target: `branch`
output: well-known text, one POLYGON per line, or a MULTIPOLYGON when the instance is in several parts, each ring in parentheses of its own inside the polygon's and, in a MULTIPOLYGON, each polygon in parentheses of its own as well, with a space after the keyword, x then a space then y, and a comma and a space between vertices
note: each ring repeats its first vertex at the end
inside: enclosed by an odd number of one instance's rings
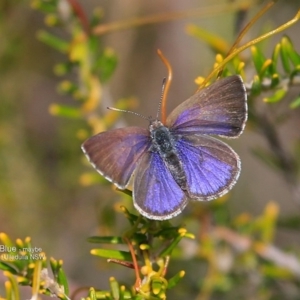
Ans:
POLYGON ((300 278, 300 262, 295 255, 286 253, 271 244, 264 244, 260 242, 254 241, 248 237, 239 234, 225 227, 215 227, 213 230, 213 235, 217 238, 225 241, 229 244, 235 249, 239 252, 246 252, 251 248, 261 257, 272 262, 278 266, 288 269, 291 273, 300 278))

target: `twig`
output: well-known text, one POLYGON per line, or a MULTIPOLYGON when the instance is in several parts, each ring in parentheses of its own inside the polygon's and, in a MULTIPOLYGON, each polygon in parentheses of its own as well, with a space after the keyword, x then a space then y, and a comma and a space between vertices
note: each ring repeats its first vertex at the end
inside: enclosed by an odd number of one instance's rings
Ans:
POLYGON ((79 19, 82 25, 82 26, 87 34, 91 33, 90 32, 90 27, 88 19, 81 5, 75 0, 67 0, 72 8, 75 15, 77 15, 78 19, 79 19))
POLYGON ((245 252, 252 248, 257 254, 263 258, 272 262, 278 266, 288 269, 291 273, 300 278, 300 262, 295 255, 286 253, 281 250, 275 246, 271 244, 264 244, 260 242, 253 241, 253 240, 246 236, 241 235, 225 227, 216 227, 213 229, 213 233, 216 238, 226 241, 230 245, 239 252, 245 252))
POLYGON ((127 20, 120 21, 104 24, 94 27, 93 32, 95 35, 99 35, 106 34, 110 32, 123 30, 135 27, 164 22, 168 22, 191 17, 211 17, 220 13, 233 12, 242 8, 253 6, 253 1, 244 1, 237 3, 232 3, 224 5, 219 4, 215 6, 212 6, 204 8, 200 8, 191 10, 175 12, 169 12, 157 14, 150 15, 143 17, 134 18, 127 20))

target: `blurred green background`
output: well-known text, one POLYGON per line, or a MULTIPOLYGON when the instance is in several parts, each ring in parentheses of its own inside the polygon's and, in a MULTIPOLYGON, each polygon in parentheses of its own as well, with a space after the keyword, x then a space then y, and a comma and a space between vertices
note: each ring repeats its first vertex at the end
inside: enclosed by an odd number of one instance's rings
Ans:
MULTIPOLYGON (((66 272, 74 286, 84 285, 108 288, 108 277, 114 276, 126 282, 128 271, 118 266, 108 265, 105 261, 93 257, 88 253, 92 246, 85 240, 89 235, 121 234, 125 219, 110 212, 121 196, 112 190, 110 185, 85 187, 80 184, 80 176, 89 169, 80 147, 82 142, 77 133, 86 126, 84 120, 55 117, 49 113, 49 106, 54 103, 77 105, 71 97, 58 93, 57 87, 61 79, 53 73, 54 66, 67 58, 36 39, 39 29, 46 29, 63 38, 68 38, 68 31, 61 28, 48 28, 45 24, 45 15, 39 11, 32 9, 29 1, 3 0, 0 5, 0 232, 6 232, 12 239, 30 236, 35 246, 40 247, 50 256, 64 260, 66 272), (111 224, 104 223, 110 218, 111 224)), ((196 88, 194 80, 198 75, 205 76, 211 71, 214 61, 214 55, 209 46, 186 33, 185 27, 189 24, 196 24, 224 38, 231 44, 235 38, 236 12, 224 12, 134 28, 110 33, 101 37, 101 44, 115 50, 119 61, 116 71, 110 80, 102 86, 102 113, 107 105, 114 105, 120 98, 135 96, 139 102, 135 110, 144 115, 155 115, 160 95, 162 78, 166 75, 165 67, 156 54, 156 49, 160 48, 172 64, 174 77, 168 99, 168 111, 193 94, 196 88)), ((234 188, 227 204, 229 215, 233 218, 243 211, 258 216, 270 200, 275 201, 280 206, 280 218, 300 216, 300 196, 286 184, 282 177, 253 156, 250 150, 258 146, 267 147, 265 139, 248 127, 238 141, 229 141, 242 158, 242 171, 240 179, 234 188)), ((103 23, 152 14, 211 7, 233 3, 234 1, 189 0, 185 1, 161 0, 152 1, 122 0, 109 1, 99 0, 81 0, 81 5, 89 17, 96 6, 104 11, 103 23)), ((244 40, 249 40, 261 34, 263 30, 277 27, 293 17, 300 5, 299 1, 279 1, 272 10, 256 23, 244 40)), ((280 136, 288 152, 299 137, 300 120, 299 109, 289 114, 289 119, 279 128, 280 136)), ((275 239, 275 244, 283 248, 300 248, 299 231, 279 227, 275 239)), ((300 52, 299 23, 284 32, 293 40, 295 48, 300 52)), ((144 120, 125 114, 120 117, 120 126, 125 124, 147 126, 144 120)), ((263 44, 265 54, 270 55, 274 46, 282 37, 281 32, 263 44)), ((188 282, 195 273, 193 263, 179 262, 177 271, 185 267, 188 282)), ((286 110, 286 103, 299 93, 299 86, 291 89, 279 109, 286 110)), ((260 9, 261 5, 254 5, 247 13, 247 20, 260 9)), ((246 82, 251 81, 254 71, 250 66, 246 71, 246 82)), ((68 78, 77 80, 77 73, 72 73, 68 78)), ((187 215, 192 208, 188 207, 182 215, 187 215)), ((205 270, 199 269, 199 276, 203 276, 205 270)), ((173 220, 179 224, 182 216, 173 220)), ((243 55, 248 58, 251 54, 246 51, 243 55)), ((267 109, 263 102, 260 109, 267 109)), ((131 205, 128 197, 127 207, 131 205)))

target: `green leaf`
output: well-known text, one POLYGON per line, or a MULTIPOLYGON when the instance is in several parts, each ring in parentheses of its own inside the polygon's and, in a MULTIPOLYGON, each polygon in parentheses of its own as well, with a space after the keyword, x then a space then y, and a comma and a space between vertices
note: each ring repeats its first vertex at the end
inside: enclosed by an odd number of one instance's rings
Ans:
POLYGON ((269 59, 265 60, 265 61, 261 67, 261 69, 259 73, 260 78, 263 78, 265 76, 270 76, 271 73, 272 75, 271 71, 273 64, 272 60, 270 59, 269 59))
POLYGON ((107 299, 105 296, 105 298, 101 298, 97 297, 97 293, 94 288, 90 288, 89 293, 89 298, 87 299, 92 300, 107 299))
POLYGON ((298 97, 291 102, 289 106, 291 109, 295 109, 299 107, 300 107, 300 94, 298 97))
POLYGON ((120 237, 112 236, 93 236, 88 238, 88 242, 92 243, 109 244, 125 244, 124 240, 120 237))
POLYGON ((156 233, 155 234, 154 236, 157 237, 161 237, 167 240, 170 239, 174 238, 179 235, 178 234, 179 227, 166 227, 168 228, 164 228, 156 233))
POLYGON ((290 280, 294 277, 293 276, 290 271, 285 268, 272 265, 269 265, 265 264, 260 268, 261 270, 263 275, 267 278, 281 279, 290 280))
POLYGON ((289 74, 291 72, 291 68, 289 60, 289 56, 288 49, 286 46, 281 43, 280 52, 281 59, 282 63, 282 65, 286 73, 289 74))
POLYGON ((69 49, 69 43, 53 35, 48 32, 43 30, 39 30, 37 33, 37 38, 44 43, 60 52, 65 53, 67 53, 69 49))
POLYGON ((35 265, 34 270, 32 281, 32 292, 33 298, 36 298, 38 296, 41 283, 41 276, 42 265, 42 261, 37 261, 33 264, 35 265))
POLYGON ((270 103, 274 103, 278 102, 284 98, 287 93, 287 90, 285 89, 278 89, 278 90, 274 92, 274 94, 269 97, 266 97, 262 100, 265 102, 270 103))
POLYGON ((132 191, 127 189, 122 190, 117 188, 118 191, 123 193, 131 197, 132 197, 132 191))
POLYGON ((69 61, 65 63, 56 64, 54 67, 54 73, 58 76, 60 76, 65 75, 71 71, 74 65, 75 64, 69 61))
POLYGON ((100 81, 105 82, 111 77, 115 70, 117 65, 118 60, 116 55, 113 49, 109 48, 106 48, 102 54, 96 61, 93 69, 99 73, 100 81))
POLYGON ((166 288, 171 289, 177 285, 180 280, 184 277, 185 273, 185 271, 181 271, 174 276, 168 280, 168 287, 166 288))
POLYGON ((3 243, 5 246, 10 247, 14 247, 14 244, 8 236, 7 234, 1 232, 0 235, 0 239, 3 243))
POLYGON ((271 84, 271 88, 273 88, 277 86, 280 82, 280 79, 279 74, 275 73, 273 75, 272 73, 271 84))
POLYGON ((53 13, 57 11, 56 4, 55 2, 51 1, 33 0, 32 0, 30 4, 33 9, 37 9, 45 13, 53 13))
POLYGON ((258 75, 255 75, 253 79, 253 81, 250 93, 252 97, 253 96, 257 96, 261 93, 262 85, 261 87, 261 82, 258 75))
POLYGON ((184 234, 179 234, 171 243, 171 244, 162 251, 161 252, 159 255, 159 256, 164 257, 170 255, 171 255, 172 252, 184 236, 184 234))
POLYGON ((130 291, 126 290, 126 287, 123 285, 121 285, 120 288, 120 296, 119 300, 132 299, 133 299, 133 297, 130 291))
POLYGON ((15 276, 6 271, 4 274, 7 278, 8 277, 10 284, 10 291, 9 291, 11 295, 12 296, 7 299, 20 300, 20 294, 18 286, 18 283, 15 276))
POLYGON ((296 52, 292 43, 288 36, 284 36, 281 41, 282 46, 287 54, 290 60, 294 66, 299 66, 300 64, 300 55, 296 52))
POLYGON ((104 12, 102 8, 98 7, 94 8, 92 12, 92 16, 90 21, 90 25, 91 27, 98 26, 101 22, 103 18, 104 14, 104 12))
POLYGON ((294 77, 299 75, 300 73, 300 65, 298 65, 290 74, 291 81, 293 81, 294 77))
POLYGON ((59 15, 58 15, 55 13, 50 13, 45 16, 45 24, 50 27, 52 27, 60 25, 61 23, 59 15))
MULTIPOLYGON (((126 217, 132 225, 135 224, 135 223, 139 218, 140 217, 136 215, 129 212, 129 211, 126 207, 122 206, 121 205, 121 209, 126 217)), ((122 191, 121 189, 120 191, 122 191)))
POLYGON ((279 42, 275 47, 273 51, 272 58, 272 63, 273 61, 272 68, 272 74, 276 73, 277 71, 278 57, 279 59, 281 45, 280 44, 279 42))
POLYGON ((294 216, 283 217, 278 220, 278 225, 281 227, 289 229, 292 229, 296 231, 300 230, 300 220, 299 215, 292 215, 294 216))
POLYGON ((59 269, 60 265, 58 261, 53 258, 50 258, 50 265, 53 275, 54 273, 55 277, 59 269))
POLYGON ((57 267, 57 262, 54 258, 50 258, 50 266, 52 270, 53 274, 54 273, 57 267))
POLYGON ((113 299, 119 299, 120 295, 120 291, 119 284, 115 279, 116 278, 112 277, 110 279, 110 284, 111 292, 113 299))
POLYGON ((131 253, 126 251, 115 250, 107 249, 92 249, 91 252, 92 255, 99 256, 105 258, 120 260, 127 261, 132 261, 131 253))
POLYGON ((75 95, 76 91, 77 93, 79 89, 77 85, 72 82, 68 80, 63 80, 58 86, 58 91, 65 94, 75 95))
POLYGON ((161 279, 159 278, 153 278, 151 281, 151 285, 152 291, 154 295, 158 295, 161 291, 163 288, 163 283, 161 279))
POLYGON ((51 114, 57 116, 70 118, 74 119, 78 119, 82 117, 80 110, 76 107, 73 107, 65 105, 55 104, 51 104, 49 108, 50 115, 51 114))
POLYGON ((223 54, 225 55, 229 49, 230 47, 226 40, 219 36, 209 31, 198 26, 193 25, 189 25, 185 28, 190 35, 202 40, 210 46, 214 52, 223 54))
POLYGON ((263 66, 266 60, 263 54, 260 50, 260 49, 255 46, 252 46, 251 48, 252 58, 255 68, 258 74, 260 74, 263 66))
POLYGON ((10 264, 3 261, 0 261, 0 268, 1 270, 10 272, 11 274, 18 275, 18 271, 10 264))
POLYGON ((69 295, 69 287, 67 277, 65 273, 61 267, 58 271, 57 276, 57 280, 58 284, 64 287, 64 293, 67 295, 69 295))

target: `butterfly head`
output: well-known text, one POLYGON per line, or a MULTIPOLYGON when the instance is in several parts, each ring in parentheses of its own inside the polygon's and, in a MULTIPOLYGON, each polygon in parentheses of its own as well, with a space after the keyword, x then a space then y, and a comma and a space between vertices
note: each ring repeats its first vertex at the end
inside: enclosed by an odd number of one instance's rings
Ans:
POLYGON ((150 123, 149 130, 152 131, 161 127, 164 126, 162 122, 157 119, 153 120, 150 119, 150 123))

